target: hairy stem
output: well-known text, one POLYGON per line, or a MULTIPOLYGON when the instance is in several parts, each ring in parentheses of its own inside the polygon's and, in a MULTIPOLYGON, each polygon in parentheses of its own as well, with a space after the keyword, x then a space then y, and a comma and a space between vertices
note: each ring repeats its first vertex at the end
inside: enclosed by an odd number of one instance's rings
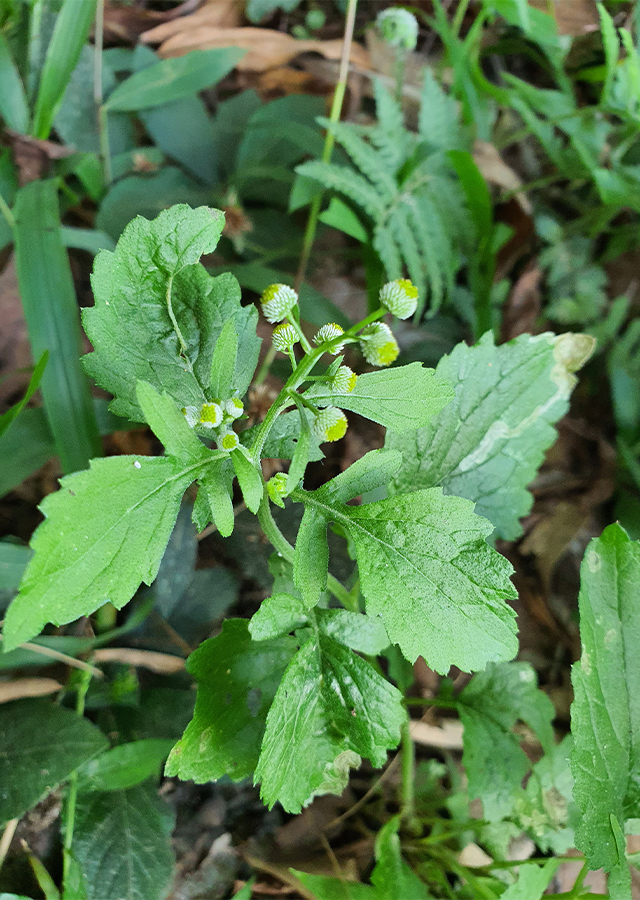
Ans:
MULTIPOLYGON (((63 815, 64 831, 63 883, 67 883, 69 877, 72 857, 71 852, 75 822, 75 816, 77 800, 77 772, 73 772, 70 777, 67 793, 67 798, 63 815)), ((81 675, 77 691, 76 712, 81 717, 84 713, 85 700, 91 679, 91 672, 84 670, 81 675)))
POLYGON ((408 717, 401 727, 401 793, 402 817, 407 823, 411 823, 415 818, 415 792, 414 788, 415 774, 415 746, 410 733, 410 720, 408 717))

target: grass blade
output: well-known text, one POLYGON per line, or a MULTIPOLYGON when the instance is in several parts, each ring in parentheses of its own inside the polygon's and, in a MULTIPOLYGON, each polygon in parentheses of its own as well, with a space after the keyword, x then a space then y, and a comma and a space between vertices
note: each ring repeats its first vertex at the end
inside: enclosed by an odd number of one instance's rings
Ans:
POLYGON ((28 126, 29 112, 23 85, 4 34, 0 33, 0 114, 8 127, 21 133, 26 133, 28 126))
POLYGON ((7 430, 14 420, 24 408, 39 386, 41 380, 47 363, 49 354, 46 349, 35 367, 26 392, 23 398, 6 412, 0 416, 0 437, 7 430))
POLYGON ((90 457, 102 454, 88 382, 80 365, 81 342, 78 310, 69 262, 62 242, 56 180, 32 181, 18 192, 14 209, 16 222, 15 235, 15 250, 19 286, 33 354, 38 359, 46 349, 51 355, 41 385, 47 416, 64 472, 87 468, 90 457))
POLYGON ((44 63, 36 101, 31 134, 40 139, 48 138, 55 116, 61 104, 64 93, 72 73, 78 62, 82 48, 88 36, 95 14, 97 0, 65 0, 58 15, 44 63))

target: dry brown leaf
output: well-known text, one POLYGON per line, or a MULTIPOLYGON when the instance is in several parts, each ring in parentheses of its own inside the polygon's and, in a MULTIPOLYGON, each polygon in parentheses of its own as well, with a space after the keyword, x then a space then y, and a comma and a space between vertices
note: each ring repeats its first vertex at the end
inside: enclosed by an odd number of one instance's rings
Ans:
POLYGON ((293 94, 308 94, 324 96, 331 92, 333 86, 325 81, 321 81, 310 72, 304 71, 288 66, 284 66, 264 71, 259 74, 255 83, 255 88, 262 99, 266 101, 293 94))
MULTIPOLYGON (((143 41, 151 44, 162 43, 157 52, 163 58, 181 56, 191 51, 227 47, 238 47, 248 51, 235 67, 242 71, 263 71, 267 69, 285 65, 300 54, 308 52, 316 52, 330 59, 341 59, 343 40, 299 40, 286 33, 268 29, 250 27, 226 28, 208 24, 199 24, 176 31, 172 28, 177 22, 163 24, 141 35, 143 41)), ((361 45, 353 43, 350 53, 350 62, 365 69, 369 66, 369 54, 361 45)), ((188 20, 193 20, 196 16, 190 16, 188 20)))
POLYGON ((574 502, 561 501, 556 505, 551 514, 540 519, 522 542, 521 548, 522 554, 532 554, 536 556, 539 570, 544 585, 548 593, 551 580, 556 564, 561 558, 569 545, 578 533, 586 524, 589 517, 587 512, 574 502))
POLYGON ((462 740, 463 726, 461 722, 456 720, 442 720, 442 727, 431 725, 425 722, 417 720, 412 720, 409 727, 411 736, 416 743, 426 746, 452 750, 463 750, 462 740))
MULTIPOLYGON (((495 146, 488 142, 478 140, 474 142, 473 153, 474 160, 485 180, 508 191, 518 191, 522 185, 522 181, 514 170, 505 163, 495 146)), ((530 202, 524 193, 518 192, 516 196, 524 211, 531 215, 532 207, 530 202)))
POLYGON ((93 658, 93 662, 117 662, 148 669, 159 674, 172 674, 183 670, 185 665, 184 659, 168 654, 158 652, 128 648, 103 648, 95 651, 93 658))
POLYGON ((537 321, 540 315, 542 298, 540 288, 542 272, 535 264, 531 264, 523 272, 515 283, 503 307, 503 315, 501 329, 501 339, 504 343, 524 333, 535 334, 537 321))
POLYGON ((0 275, 0 321, 2 325, 0 332, 0 375, 17 372, 0 385, 0 401, 14 400, 16 394, 21 392, 28 382, 30 375, 29 371, 15 372, 20 369, 27 369, 32 363, 30 347, 25 320, 19 293, 14 259, 12 258, 0 275))
POLYGON ((529 0, 530 5, 544 12, 551 11, 557 23, 559 33, 563 35, 570 35, 575 36, 585 34, 599 29, 600 23, 598 12, 595 0, 553 0, 551 10, 549 8, 549 0, 529 0))
POLYGON ((0 682, 0 704, 22 698, 45 696, 56 692, 62 688, 62 685, 54 679, 41 677, 31 677, 4 682, 0 682))

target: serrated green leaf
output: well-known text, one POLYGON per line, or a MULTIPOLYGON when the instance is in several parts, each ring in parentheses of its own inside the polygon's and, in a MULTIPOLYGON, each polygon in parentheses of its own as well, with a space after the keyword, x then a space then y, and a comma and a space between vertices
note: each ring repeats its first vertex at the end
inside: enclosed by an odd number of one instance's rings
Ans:
MULTIPOLYGON (((207 524, 212 520, 223 537, 227 537, 231 535, 234 529, 235 519, 232 496, 233 468, 227 454, 227 458, 218 463, 214 463, 198 480, 200 486, 196 503, 202 504, 206 511, 207 524)), ((206 526, 194 518, 194 522, 202 529, 206 526)), ((194 517, 197 510, 194 505, 194 517)))
POLYGON ((277 637, 288 633, 308 623, 307 610, 303 602, 298 598, 288 593, 278 592, 263 600, 261 606, 251 619, 249 623, 249 631, 253 640, 261 641, 277 637))
POLYGON ((375 888, 370 885, 352 882, 337 878, 311 874, 291 869, 292 873, 317 900, 380 900, 380 896, 375 888))
MULTIPOLYGON (((320 555, 326 552, 326 525, 332 520, 347 529, 356 545, 362 589, 370 616, 380 616, 391 642, 398 643, 406 658, 413 661, 422 654, 431 667, 444 674, 453 664, 468 672, 484 668, 488 662, 510 659, 518 651, 513 611, 504 601, 516 595, 509 578, 512 569, 508 561, 485 544, 492 525, 474 513, 472 504, 462 498, 443 496, 440 489, 425 490, 353 507, 335 499, 336 488, 330 483, 311 493, 299 491, 296 498, 307 504, 301 528, 304 538, 293 559, 296 583, 307 603, 313 604, 326 583, 326 567, 320 555), (312 545, 314 556, 308 557, 312 545)), ((359 462, 365 470, 368 454, 359 462)))
POLYGON ((74 712, 40 699, 11 701, 0 705, 0 826, 12 818, 19 817, 34 806, 48 793, 66 779, 85 762, 108 748, 108 741, 94 725, 74 712))
MULTIPOLYGON (((296 409, 279 415, 270 431, 264 446, 262 454, 262 458, 287 459, 292 459, 296 448, 300 432, 300 415, 296 409)), ((309 461, 318 461, 324 458, 324 454, 317 439, 311 433, 309 461)), ((249 446, 260 426, 256 425, 241 434, 241 440, 245 446, 249 446)), ((307 411, 307 420, 313 415, 311 411, 307 411)))
POLYGON ((586 335, 524 335, 495 348, 491 334, 487 333, 474 348, 460 343, 449 356, 442 358, 436 369, 436 375, 454 385, 455 397, 428 426, 403 434, 388 432, 385 446, 403 452, 402 467, 389 486, 396 493, 441 485, 446 493, 468 498, 476 503, 476 512, 492 521, 498 535, 511 540, 521 534, 519 519, 531 509, 532 498, 527 489, 556 433, 553 425, 568 409, 568 400, 576 381, 573 373, 585 362, 593 348, 593 340, 586 335))
POLYGON ((173 815, 168 805, 157 796, 156 788, 151 785, 140 785, 127 790, 79 794, 76 808, 72 850, 81 868, 88 897, 98 900, 162 900, 166 895, 173 872, 174 860, 170 838, 173 825, 173 815))
POLYGON ((318 634, 303 646, 288 666, 269 712, 255 779, 262 782, 261 797, 270 807, 278 800, 288 812, 299 812, 316 794, 341 793, 347 783, 349 768, 360 765, 361 757, 367 757, 378 767, 385 763, 387 750, 398 745, 401 726, 406 719, 399 692, 392 686, 368 663, 326 636, 318 634))
POLYGON ((530 764, 512 729, 517 720, 525 721, 537 734, 546 752, 550 752, 554 743, 551 722, 554 716, 553 705, 547 696, 537 688, 535 672, 527 662, 512 662, 499 665, 489 664, 484 672, 477 674, 459 695, 459 714, 464 727, 463 743, 464 747, 463 762, 468 776, 470 797, 482 799, 485 819, 497 822, 511 813, 515 795, 520 791, 523 778, 530 768, 530 764))
POLYGON ((588 545, 581 568, 581 585, 579 599, 582 651, 581 660, 572 667, 572 679, 575 698, 571 708, 572 728, 575 744, 570 760, 575 780, 574 797, 583 815, 576 831, 576 846, 584 852, 591 868, 603 867, 610 872, 618 865, 619 855, 610 820, 612 814, 621 826, 628 818, 636 818, 640 804, 640 659, 638 652, 640 637, 640 615, 637 599, 640 586, 640 543, 631 540, 619 524, 613 524, 588 545))
POLYGON ((291 463, 287 477, 285 496, 289 496, 302 480, 310 459, 312 434, 309 421, 308 410, 305 409, 300 400, 298 400, 298 410, 300 418, 300 429, 293 454, 291 463))
POLYGON ((211 397, 217 400, 225 400, 230 399, 236 366, 238 347, 238 337, 236 331, 234 318, 230 318, 225 323, 216 342, 211 361, 211 371, 209 388, 211 397))
POLYGON ((400 824, 400 817, 396 816, 389 820, 381 829, 376 839, 375 848, 376 865, 371 875, 371 880, 377 891, 380 900, 395 897, 400 897, 404 900, 430 900, 431 896, 426 886, 402 858, 398 831, 400 824))
POLYGON ((177 516, 182 495, 201 470, 202 463, 186 466, 171 457, 146 457, 122 456, 92 461, 91 469, 62 478, 60 491, 49 495, 40 506, 46 520, 37 528, 31 543, 34 554, 23 580, 21 590, 10 606, 5 619, 3 648, 8 651, 39 633, 47 621, 60 625, 91 613, 109 600, 118 610, 129 601, 142 581, 150 585, 154 579, 177 516))
POLYGON ((561 862, 559 859, 550 859, 542 866, 531 864, 521 866, 517 881, 511 885, 507 889, 501 896, 505 900, 542 900, 544 894, 561 862))
POLYGON ((434 370, 425 368, 419 361, 408 365, 385 370, 370 372, 358 376, 354 390, 348 394, 337 394, 326 390, 326 386, 321 384, 308 390, 305 395, 312 398, 317 405, 335 405, 359 414, 397 432, 402 432, 424 426, 454 398, 453 387, 445 379, 437 377, 434 370))
POLYGON ((237 448, 230 455, 242 494, 245 502, 249 510, 254 513, 257 513, 263 498, 264 490, 264 483, 261 474, 253 463, 245 454, 244 448, 237 448))
POLYGON ((182 737, 170 754, 164 773, 202 783, 217 780, 227 773, 235 782, 251 775, 256 767, 267 714, 285 669, 296 649, 296 640, 283 636, 274 640, 252 641, 246 621, 237 619, 229 619, 224 622, 222 633, 215 638, 205 641, 187 660, 187 669, 197 681, 198 691, 194 714, 182 737))
POLYGON ((561 743, 555 745, 534 765, 525 789, 514 803, 515 819, 529 834, 543 853, 551 852, 559 856, 575 845, 574 827, 579 811, 573 800, 573 789, 574 781, 569 764, 569 755, 574 743, 571 735, 567 735, 561 743))
POLYGON ((191 405, 199 407, 208 397, 212 359, 216 342, 227 320, 234 318, 239 340, 237 362, 232 386, 241 396, 246 390, 255 370, 260 343, 255 333, 257 314, 255 307, 242 308, 239 287, 234 277, 226 274, 213 279, 198 261, 201 255, 215 249, 224 223, 223 213, 203 207, 192 209, 183 204, 164 211, 151 222, 138 217, 127 226, 114 253, 101 252, 96 259, 92 281, 96 306, 84 311, 83 318, 96 352, 85 357, 85 369, 115 396, 112 411, 140 420, 140 412, 135 393, 136 380, 143 380, 172 396, 179 408, 191 405))
POLYGON ((180 57, 160 60, 153 65, 135 73, 117 86, 105 104, 106 109, 113 111, 129 111, 154 107, 185 98, 213 85, 230 72, 246 51, 236 47, 226 47, 206 50, 195 50, 180 57))
POLYGON ((82 792, 124 790, 134 786, 151 777, 159 775, 162 762, 166 759, 174 744, 174 740, 149 738, 115 746, 83 765, 78 771, 78 789, 82 792))
MULTIPOLYGON (((214 459, 217 454, 209 452, 192 430, 173 399, 166 393, 160 394, 147 382, 139 381, 137 385, 136 396, 145 420, 169 453, 186 463, 194 463, 205 458, 214 459)), ((223 452, 218 455, 223 458, 223 452)))

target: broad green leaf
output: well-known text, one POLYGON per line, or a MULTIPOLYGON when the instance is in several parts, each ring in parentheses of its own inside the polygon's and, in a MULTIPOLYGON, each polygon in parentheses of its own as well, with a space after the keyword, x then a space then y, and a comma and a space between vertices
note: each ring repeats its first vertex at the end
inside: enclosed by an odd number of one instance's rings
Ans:
MULTIPOLYGON (((90 459, 102 453, 89 385, 80 363, 81 333, 76 295, 69 261, 61 237, 57 179, 34 180, 19 190, 14 207, 16 264, 20 293, 34 358, 39 358, 46 349, 49 354, 49 360, 41 380, 41 389, 47 418, 63 468, 66 473, 86 468, 90 459)), ((81 0, 83 8, 89 0, 81 0)))
POLYGON ((580 661, 573 666, 572 677, 575 698, 571 708, 572 728, 575 744, 570 760, 575 780, 574 797, 583 815, 576 831, 576 846, 584 852, 591 868, 611 871, 618 865, 619 855, 610 816, 622 827, 626 819, 637 818, 640 807, 640 655, 640 611, 638 605, 638 592, 640 588, 640 543, 631 540, 619 524, 613 524, 588 545, 581 568, 581 584, 579 600, 582 653, 580 661))
POLYGON ((9 650, 39 633, 48 621, 59 625, 91 613, 109 600, 118 610, 129 601, 142 581, 150 585, 154 579, 177 516, 182 495, 202 467, 202 463, 186 466, 169 457, 146 457, 120 456, 92 462, 91 469, 61 479, 61 490, 48 496, 40 507, 46 519, 36 531, 31 543, 34 552, 19 593, 9 608, 4 623, 4 649, 9 650))
POLYGON ((514 884, 510 885, 501 896, 502 900, 542 900, 544 894, 562 860, 551 858, 542 866, 531 864, 523 864, 520 868, 518 879, 514 884))
POLYGON ((433 369, 426 368, 420 363, 415 363, 386 370, 370 372, 359 375, 354 390, 348 394, 337 394, 326 390, 326 386, 320 384, 306 392, 306 396, 312 398, 317 405, 333 405, 355 412, 399 433, 427 425, 455 396, 449 381, 437 376, 433 369))
POLYGON ((109 743, 99 730, 88 721, 72 711, 43 700, 16 700, 0 705, 0 826, 12 818, 20 817, 88 760, 107 749, 109 743))
MULTIPOLYGON (((168 453, 187 463, 197 462, 205 458, 213 461, 218 454, 212 453, 202 444, 171 397, 167 393, 160 394, 147 382, 139 381, 136 390, 137 399, 145 419, 155 434, 165 447, 168 453)), ((219 457, 224 458, 221 451, 219 457)))
POLYGON ((41 379, 48 360, 48 352, 46 349, 35 367, 26 392, 20 401, 12 406, 9 410, 0 416, 0 437, 3 435, 12 423, 25 407, 29 400, 38 388, 41 379))
POLYGON ((110 111, 131 111, 157 106, 189 96, 215 84, 231 71, 246 51, 236 47, 226 47, 207 50, 196 50, 180 57, 159 60, 156 64, 135 73, 122 82, 112 93, 104 106, 110 111))
MULTIPOLYGON (((262 453, 262 458, 287 459, 293 459, 300 433, 300 415, 297 409, 292 411, 283 413, 278 416, 269 434, 262 453)), ((317 439, 311 433, 310 444, 310 454, 309 458, 310 462, 318 461, 324 458, 324 454, 317 439)), ((242 433, 241 440, 245 446, 249 447, 260 425, 256 425, 242 433)), ((310 411, 307 411, 307 420, 313 415, 310 411)))
MULTIPOLYGON (((381 617, 390 641, 398 644, 408 661, 423 655, 429 665, 444 675, 453 664, 468 672, 484 668, 488 662, 511 659, 518 650, 513 610, 504 601, 516 595, 509 578, 512 568, 506 559, 487 546, 486 537, 491 531, 491 524, 473 512, 473 503, 462 498, 444 496, 438 487, 358 506, 349 506, 333 498, 331 482, 312 493, 298 491, 296 497, 306 504, 294 561, 295 582, 307 603, 314 604, 326 584, 326 525, 333 520, 349 532, 356 546, 362 588, 369 615, 381 617)), ((333 481, 339 484, 342 475, 333 481)))
POLYGON ((574 827, 580 812, 572 798, 574 781, 569 764, 569 755, 574 743, 570 734, 561 742, 552 746, 533 767, 525 789, 515 798, 514 813, 509 816, 528 832, 542 852, 560 855, 575 845, 574 827))
POLYGON ((147 381, 158 390, 166 390, 180 408, 190 405, 199 406, 207 399, 215 344, 227 320, 233 317, 239 337, 238 356, 232 386, 240 395, 244 394, 254 372, 260 343, 255 333, 257 314, 255 307, 242 308, 238 283, 229 274, 212 278, 198 261, 203 253, 211 252, 217 244, 224 222, 221 212, 203 207, 195 209, 180 205, 167 209, 151 222, 138 217, 126 227, 114 253, 101 252, 96 259, 92 281, 95 299, 95 307, 84 311, 85 326, 96 351, 84 358, 87 371, 116 396, 111 409, 116 413, 139 420, 141 415, 135 394, 137 380, 147 381))
POLYGON ((336 641, 360 653, 370 656, 377 656, 389 646, 389 640, 381 620, 370 616, 352 612, 342 609, 319 609, 316 611, 319 629, 336 641))
POLYGON ((198 482, 200 486, 194 510, 194 521, 199 530, 203 530, 207 523, 212 520, 223 537, 227 537, 232 534, 235 522, 232 494, 233 470, 230 458, 225 454, 226 458, 208 468, 206 472, 198 478, 198 482), (206 511, 202 518, 195 518, 198 506, 206 511))
POLYGON ((376 887, 380 900, 395 897, 400 897, 404 900, 429 900, 430 894, 425 885, 402 858, 398 830, 400 823, 400 817, 396 816, 391 819, 382 827, 376 839, 375 847, 376 865, 371 876, 372 884, 376 887))
POLYGON ((299 598, 287 593, 280 592, 274 594, 262 601, 261 606, 251 619, 248 626, 252 639, 256 641, 262 641, 284 635, 308 623, 307 609, 304 604, 299 598))
POLYGON ((512 813, 514 797, 520 790, 523 777, 532 767, 512 729, 518 720, 526 722, 537 734, 546 752, 551 752, 553 745, 553 733, 551 724, 554 714, 553 705, 547 696, 537 688, 535 672, 527 662, 512 662, 499 665, 489 664, 484 672, 475 675, 459 696, 459 714, 464 727, 464 745, 463 762, 468 776, 470 797, 482 799, 485 819, 496 822, 512 813))
POLYGON ((173 815, 168 805, 158 797, 155 785, 140 785, 127 790, 79 794, 76 809, 72 850, 82 870, 87 896, 96 900, 115 900, 122 897, 128 900, 161 900, 165 897, 172 877, 174 861, 170 838, 173 825, 173 815))
POLYGON ((311 874, 291 869, 292 874, 297 878, 316 900, 380 900, 380 896, 376 889, 370 885, 353 882, 338 878, 311 874))
POLYGON ((256 514, 263 498, 264 490, 264 484, 261 474, 252 461, 245 456, 244 448, 238 448, 231 453, 231 458, 241 491, 245 502, 249 510, 256 514))
POLYGON ((153 776, 159 777, 161 765, 173 747, 175 741, 168 739, 145 739, 116 746, 86 763, 78 770, 78 789, 83 792, 123 790, 130 788, 153 776))
POLYGON ((278 800, 288 812, 299 812, 316 794, 341 793, 346 785, 350 768, 359 765, 363 756, 380 768, 386 760, 387 750, 398 745, 401 724, 407 719, 401 701, 401 694, 392 686, 367 662, 326 636, 319 634, 303 646, 288 666, 269 712, 259 760, 254 780, 262 782, 261 797, 270 808, 278 800))
POLYGON ((294 638, 282 637, 274 640, 252 641, 245 620, 229 619, 224 622, 221 634, 204 642, 188 659, 187 668, 198 683, 198 691, 194 714, 182 737, 170 754, 164 773, 203 783, 216 780, 227 774, 236 782, 252 774, 257 762, 267 714, 283 674, 297 646, 294 638))
POLYGON ((300 429, 287 476, 285 496, 289 496, 303 479, 310 457, 312 436, 307 409, 306 410, 302 403, 298 398, 297 402, 300 419, 300 429))
POLYGON ((230 318, 224 325, 215 346, 211 361, 210 390, 212 398, 219 400, 226 400, 230 398, 234 372, 235 372, 238 347, 238 337, 236 332, 234 319, 230 318))
POLYGON ((495 348, 491 334, 487 333, 474 348, 460 343, 449 356, 442 358, 436 369, 436 375, 452 384, 456 396, 428 426, 403 434, 387 433, 386 446, 403 452, 403 465, 391 484, 392 492, 399 493, 441 485, 446 493, 468 498, 476 503, 476 512, 492 521, 498 535, 506 539, 513 539, 521 534, 520 518, 530 511, 532 498, 527 489, 556 433, 553 424, 567 412, 569 396, 577 380, 573 373, 583 365, 593 349, 593 340, 587 335, 524 335, 495 348))
POLYGON ((31 556, 31 552, 28 547, 2 540, 0 543, 0 590, 17 589, 19 585, 27 565, 31 556))

